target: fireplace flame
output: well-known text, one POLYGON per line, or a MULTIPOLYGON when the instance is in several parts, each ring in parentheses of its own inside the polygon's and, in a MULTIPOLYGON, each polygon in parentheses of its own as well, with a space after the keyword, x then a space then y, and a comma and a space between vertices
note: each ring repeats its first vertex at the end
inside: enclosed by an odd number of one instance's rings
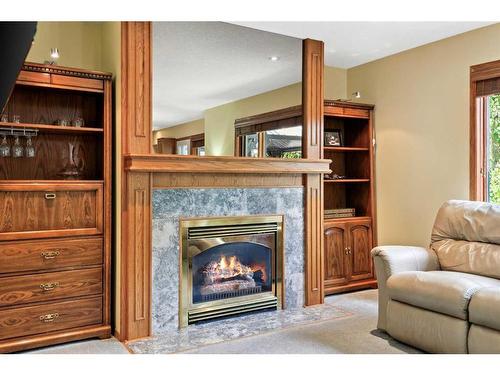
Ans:
POLYGON ((223 281, 227 279, 239 277, 251 280, 256 272, 261 272, 261 281, 266 282, 267 276, 266 269, 264 264, 258 264, 246 265, 240 262, 240 260, 235 256, 228 256, 222 255, 218 262, 213 262, 206 270, 207 276, 210 282, 210 283, 223 281))

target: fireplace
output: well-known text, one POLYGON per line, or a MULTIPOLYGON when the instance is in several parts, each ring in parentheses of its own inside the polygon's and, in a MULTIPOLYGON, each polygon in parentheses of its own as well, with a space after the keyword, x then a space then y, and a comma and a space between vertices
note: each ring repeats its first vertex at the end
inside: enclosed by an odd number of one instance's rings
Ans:
POLYGON ((268 216, 246 216, 193 219, 181 219, 180 226, 181 256, 179 314, 179 325, 183 327, 189 324, 236 314, 266 309, 280 309, 283 305, 283 217, 278 214, 268 216))

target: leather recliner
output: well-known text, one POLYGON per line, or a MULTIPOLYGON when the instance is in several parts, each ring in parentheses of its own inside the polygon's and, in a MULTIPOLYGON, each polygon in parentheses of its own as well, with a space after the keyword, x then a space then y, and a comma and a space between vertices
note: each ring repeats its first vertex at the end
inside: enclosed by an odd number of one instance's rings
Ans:
POLYGON ((451 200, 445 203, 439 210, 434 224, 429 248, 406 246, 378 246, 372 251, 379 289, 379 305, 378 328, 385 331, 397 340, 431 353, 500 353, 500 206, 489 203, 451 200))

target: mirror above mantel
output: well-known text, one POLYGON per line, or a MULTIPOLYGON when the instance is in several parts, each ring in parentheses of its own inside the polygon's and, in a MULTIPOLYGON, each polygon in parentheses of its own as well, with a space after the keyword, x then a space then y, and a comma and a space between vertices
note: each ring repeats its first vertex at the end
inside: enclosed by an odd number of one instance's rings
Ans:
POLYGON ((267 127, 264 131, 241 134, 241 122, 246 118, 295 106, 302 106, 302 40, 295 38, 222 22, 153 22, 152 52, 153 64, 152 84, 153 88, 153 148, 156 154, 211 156, 300 158, 302 154, 302 123, 267 127))

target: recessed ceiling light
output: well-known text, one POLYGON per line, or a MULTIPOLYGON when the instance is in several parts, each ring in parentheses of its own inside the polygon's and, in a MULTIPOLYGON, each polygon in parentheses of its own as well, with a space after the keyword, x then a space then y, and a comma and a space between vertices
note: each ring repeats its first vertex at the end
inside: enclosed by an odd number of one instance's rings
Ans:
POLYGON ((280 58, 279 56, 270 56, 269 59, 270 61, 275 62, 281 59, 280 58))

